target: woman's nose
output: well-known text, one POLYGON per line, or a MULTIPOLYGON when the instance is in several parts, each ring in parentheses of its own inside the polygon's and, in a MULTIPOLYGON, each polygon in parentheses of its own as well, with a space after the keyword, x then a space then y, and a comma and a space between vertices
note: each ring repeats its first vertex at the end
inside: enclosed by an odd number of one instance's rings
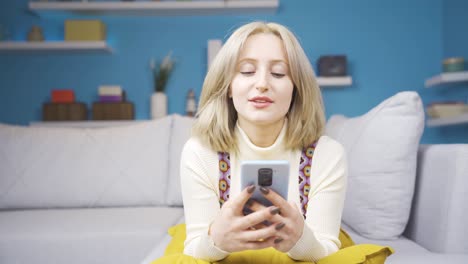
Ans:
POLYGON ((261 92, 266 92, 269 88, 268 73, 266 73, 260 72, 258 75, 258 79, 256 85, 256 89, 261 92))

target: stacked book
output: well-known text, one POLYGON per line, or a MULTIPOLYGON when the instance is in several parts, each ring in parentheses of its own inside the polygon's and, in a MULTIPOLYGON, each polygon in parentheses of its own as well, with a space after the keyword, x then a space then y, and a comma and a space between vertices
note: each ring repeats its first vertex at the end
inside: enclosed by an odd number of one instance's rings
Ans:
POLYGON ((92 108, 92 120, 129 120, 134 119, 134 107, 133 103, 126 101, 126 97, 125 92, 120 86, 115 86, 103 85, 98 87, 99 100, 98 102, 94 102, 92 108))
POLYGON ((99 98, 99 102, 105 103, 116 102, 124 102, 125 100, 125 93, 120 86, 100 86, 98 89, 99 98))
POLYGON ((71 103, 75 102, 75 95, 73 90, 69 89, 53 89, 51 92, 51 99, 52 103, 71 103))
POLYGON ((75 102, 75 95, 73 90, 69 89, 53 89, 51 92, 51 102, 44 103, 42 108, 44 121, 66 121, 87 120, 87 109, 86 104, 79 102, 75 102))

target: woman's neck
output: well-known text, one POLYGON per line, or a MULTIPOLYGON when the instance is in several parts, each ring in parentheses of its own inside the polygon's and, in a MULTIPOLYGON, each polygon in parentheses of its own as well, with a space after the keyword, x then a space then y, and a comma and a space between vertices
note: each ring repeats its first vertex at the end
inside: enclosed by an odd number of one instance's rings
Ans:
POLYGON ((268 147, 274 144, 284 125, 285 119, 283 119, 271 124, 261 125, 251 123, 244 120, 239 120, 239 125, 248 137, 252 143, 258 147, 268 147))

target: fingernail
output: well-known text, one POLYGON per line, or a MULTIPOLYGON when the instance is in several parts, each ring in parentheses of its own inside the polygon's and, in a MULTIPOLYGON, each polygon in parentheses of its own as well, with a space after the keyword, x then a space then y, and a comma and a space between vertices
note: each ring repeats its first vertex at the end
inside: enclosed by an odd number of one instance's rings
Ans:
POLYGON ((281 223, 275 226, 276 231, 277 230, 281 230, 285 225, 284 223, 281 223))
POLYGON ((269 193, 269 189, 262 186, 261 188, 260 186, 260 191, 265 195, 267 195, 269 193))
POLYGON ((247 190, 249 194, 253 193, 256 187, 255 185, 252 185, 248 187, 247 190))
POLYGON ((276 207, 274 207, 270 209, 270 213, 273 215, 278 214, 280 212, 280 208, 276 207))
POLYGON ((277 244, 283 241, 283 239, 282 238, 278 238, 274 240, 274 243, 277 244))

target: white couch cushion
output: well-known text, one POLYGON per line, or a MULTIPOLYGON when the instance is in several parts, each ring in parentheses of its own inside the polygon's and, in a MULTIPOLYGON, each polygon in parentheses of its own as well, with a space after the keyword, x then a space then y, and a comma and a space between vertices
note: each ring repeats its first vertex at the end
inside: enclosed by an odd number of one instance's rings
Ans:
POLYGON ((194 118, 190 117, 185 117, 178 115, 173 115, 173 121, 170 145, 169 156, 169 167, 167 197, 166 204, 173 206, 182 206, 183 203, 182 198, 180 182, 180 159, 182 150, 185 143, 190 138, 192 126, 195 120, 194 118))
POLYGON ((158 120, 139 123, 130 126, 94 129, 45 127, 27 127, 0 125, 0 196, 0 208, 90 207, 103 206, 139 206, 164 204, 167 184, 169 136, 172 117, 168 117, 158 120))
POLYGON ((468 230, 466 227, 466 221, 468 218, 468 205, 467 201, 468 193, 468 144, 436 144, 432 145, 421 145, 419 149, 417 177, 412 212, 405 234, 419 244, 433 252, 452 253, 468 253, 468 230))
POLYGON ((141 262, 166 235, 169 227, 179 222, 183 217, 183 208, 154 207, 134 207, 130 208, 102 208, 80 209, 60 209, 13 211, 0 212, 0 263, 52 263, 85 264, 120 263, 137 264, 141 262))
POLYGON ((369 239, 361 236, 344 224, 342 228, 346 230, 356 244, 374 244, 392 247, 395 251, 395 253, 388 257, 384 264, 428 264, 426 263, 435 264, 444 264, 448 263, 453 264, 464 264, 468 263, 468 254, 440 254, 431 252, 415 242, 401 235, 398 239, 390 240, 379 240, 369 239))
POLYGON ((343 215, 343 221, 363 236, 378 239, 396 239, 404 230, 408 220, 414 191, 417 151, 420 139, 424 126, 424 113, 421 100, 418 94, 414 92, 401 92, 384 101, 364 115, 350 119, 341 115, 332 116, 327 123, 326 133, 333 138, 342 143, 347 153, 349 166, 348 188, 343 215))

